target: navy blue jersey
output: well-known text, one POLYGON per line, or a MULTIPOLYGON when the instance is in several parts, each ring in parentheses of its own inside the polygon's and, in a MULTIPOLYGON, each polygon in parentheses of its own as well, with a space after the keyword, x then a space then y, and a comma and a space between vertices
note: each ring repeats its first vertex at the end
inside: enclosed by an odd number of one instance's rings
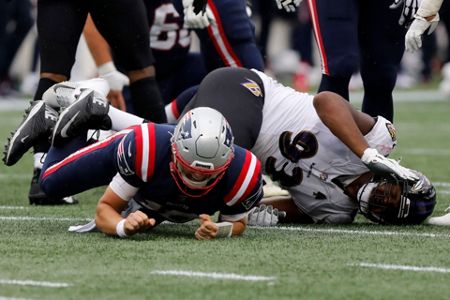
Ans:
POLYGON ((157 70, 157 76, 165 77, 171 74, 185 58, 189 50, 190 44, 190 33, 188 29, 183 28, 183 9, 181 1, 163 0, 144 0, 147 11, 148 21, 150 28, 150 46, 156 61, 155 66, 157 70))
POLYGON ((41 179, 41 185, 46 193, 53 196, 60 195, 69 195, 81 192, 91 188, 109 183, 117 173, 128 185, 138 188, 135 200, 153 213, 152 217, 178 222, 186 222, 203 213, 212 214, 218 211, 224 216, 238 216, 250 210, 262 197, 262 190, 261 167, 259 160, 249 151, 237 146, 233 147, 235 156, 225 174, 216 186, 206 195, 199 197, 190 197, 181 192, 177 186, 170 172, 171 152, 170 139, 175 126, 150 123, 144 123, 119 132, 105 140, 79 149, 80 144, 75 142, 66 144, 72 149, 60 149, 52 147, 48 154, 41 179), (72 153, 67 157, 68 152, 72 153))

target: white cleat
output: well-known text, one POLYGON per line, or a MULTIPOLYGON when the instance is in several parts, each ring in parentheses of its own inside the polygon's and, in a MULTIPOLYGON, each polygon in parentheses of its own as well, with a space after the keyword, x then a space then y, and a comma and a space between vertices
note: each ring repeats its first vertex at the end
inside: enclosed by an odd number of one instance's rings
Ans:
POLYGON ((104 98, 107 96, 110 90, 108 82, 104 79, 100 78, 95 78, 90 80, 71 82, 72 81, 67 81, 55 84, 51 87, 44 93, 42 98, 46 103, 54 108, 65 108, 69 106, 76 101, 83 90, 87 89, 94 90, 94 92, 104 98))
MULTIPOLYGON (((450 226, 450 213, 448 213, 444 215, 439 217, 432 217, 428 219, 426 223, 432 225, 446 226, 450 226)), ((445 210, 445 211, 449 211, 450 207, 445 210)))

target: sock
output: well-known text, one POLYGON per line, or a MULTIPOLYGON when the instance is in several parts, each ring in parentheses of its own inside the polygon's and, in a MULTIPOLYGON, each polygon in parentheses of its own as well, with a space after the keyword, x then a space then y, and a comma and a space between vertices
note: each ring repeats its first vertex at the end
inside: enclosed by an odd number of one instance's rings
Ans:
POLYGON ((109 110, 108 115, 111 120, 112 126, 111 130, 119 131, 124 129, 130 126, 142 124, 144 121, 144 119, 137 116, 120 110, 112 106, 110 106, 109 110))
POLYGON ((324 75, 323 73, 322 77, 318 92, 325 91, 330 91, 338 94, 344 98, 344 99, 349 100, 349 86, 350 78, 330 77, 332 76, 324 75))
POLYGON ((42 169, 44 160, 45 160, 46 154, 47 153, 40 152, 36 152, 38 153, 34 153, 33 157, 34 161, 34 168, 37 169, 42 169))
POLYGON ((136 115, 143 118, 153 122, 160 123, 165 123, 167 120, 165 112, 164 107, 163 101, 158 88, 156 81, 154 77, 146 77, 130 84, 131 99, 134 109, 136 115))
POLYGON ((34 96, 33 100, 41 100, 43 95, 46 90, 58 82, 52 80, 48 78, 40 78, 37 89, 34 96))

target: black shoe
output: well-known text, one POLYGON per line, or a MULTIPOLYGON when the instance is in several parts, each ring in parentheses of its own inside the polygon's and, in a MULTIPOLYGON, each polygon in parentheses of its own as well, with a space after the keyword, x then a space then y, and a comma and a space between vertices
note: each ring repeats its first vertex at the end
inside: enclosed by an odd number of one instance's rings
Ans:
POLYGON ((32 101, 30 107, 25 111, 24 119, 16 131, 11 133, 12 134, 5 145, 3 161, 7 166, 11 166, 15 164, 31 147, 35 145, 38 140, 43 139, 48 139, 58 118, 58 113, 42 101, 32 101))
POLYGON ((77 136, 90 129, 100 129, 107 130, 111 128, 111 121, 108 115, 109 108, 109 104, 105 98, 95 95, 94 90, 86 89, 79 95, 78 100, 62 111, 56 124, 53 131, 52 144, 58 146, 62 145, 67 140, 72 137, 77 136))
POLYGON ((77 204, 78 200, 71 196, 62 198, 51 198, 46 195, 42 190, 39 184, 39 177, 41 173, 41 169, 35 168, 33 174, 30 186, 29 195, 28 194, 30 205, 70 205, 77 204))

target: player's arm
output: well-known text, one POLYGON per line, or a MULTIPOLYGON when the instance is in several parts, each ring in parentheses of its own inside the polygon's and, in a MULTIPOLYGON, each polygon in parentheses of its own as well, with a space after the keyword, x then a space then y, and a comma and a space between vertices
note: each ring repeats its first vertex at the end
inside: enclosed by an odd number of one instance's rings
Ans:
POLYGON ((315 96, 313 101, 314 107, 320 119, 330 130, 338 138, 354 152, 358 157, 362 156, 364 152, 369 146, 363 135, 369 132, 375 124, 375 120, 367 114, 358 111, 339 95, 331 92, 321 92, 315 96))
POLYGON ((155 220, 150 218, 141 211, 137 211, 130 214, 124 219, 121 215, 121 213, 127 206, 130 199, 134 196, 138 189, 125 182, 121 176, 117 174, 100 199, 96 209, 96 215, 95 219, 97 228, 103 232, 110 235, 116 235, 122 237, 130 236, 136 233, 150 228, 155 225, 155 220))
POLYGON ((363 135, 369 132, 375 124, 375 120, 367 114, 358 111, 340 96, 332 92, 321 92, 314 97, 313 104, 318 115, 321 120, 337 138, 338 138, 354 153, 361 158, 361 161, 373 172, 377 174, 384 175, 393 174, 403 179, 414 180, 419 179, 412 171, 402 166, 395 160, 386 158, 375 149, 370 147, 363 135))
POLYGON ((97 29, 90 15, 89 15, 86 21, 83 33, 91 53, 98 68, 99 77, 103 78, 108 81, 111 89, 108 98, 112 105, 115 107, 125 111, 126 109, 125 101, 122 94, 123 87, 129 84, 129 78, 117 70, 113 62, 112 56, 110 52, 110 48, 107 42, 97 29))

